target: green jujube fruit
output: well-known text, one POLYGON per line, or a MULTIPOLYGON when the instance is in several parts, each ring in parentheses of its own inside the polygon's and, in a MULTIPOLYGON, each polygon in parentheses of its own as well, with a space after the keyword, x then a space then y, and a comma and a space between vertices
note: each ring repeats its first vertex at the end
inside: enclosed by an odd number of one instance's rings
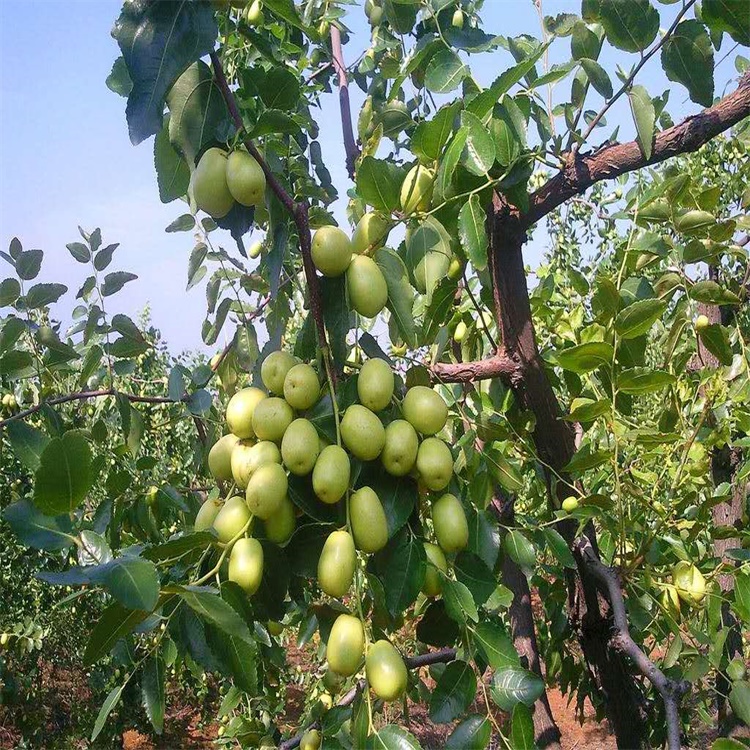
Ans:
POLYGON ((385 429, 385 443, 380 457, 384 467, 388 473, 394 476, 405 476, 412 470, 415 464, 419 447, 419 441, 418 436, 413 426, 405 420, 394 420, 385 429))
POLYGON ((212 527, 217 516, 223 506, 223 502, 219 500, 206 500, 199 509, 196 515, 194 523, 194 531, 198 532, 207 530, 212 527))
POLYGON ((455 553, 464 549, 468 545, 469 533, 468 524, 464 510, 458 498, 451 494, 444 494, 433 504, 432 511, 433 527, 439 545, 445 553, 455 553))
POLYGON ((286 401, 294 410, 305 411, 316 404, 320 396, 320 384, 317 372, 310 365, 302 363, 294 366, 287 373, 284 381, 283 394, 286 401))
POLYGON ((228 402, 225 415, 227 426, 234 435, 241 439, 255 438, 255 434, 252 425, 254 411, 258 403, 267 398, 266 393, 256 387, 248 387, 237 391, 228 402))
POLYGON ((323 503, 334 504, 342 498, 348 489, 351 469, 350 460, 345 450, 337 445, 330 445, 322 449, 313 469, 312 481, 315 494, 323 503))
POLYGON ((347 269, 351 261, 352 251, 350 239, 342 230, 334 226, 323 226, 316 231, 312 239, 311 252, 313 262, 315 266, 324 276, 331 277, 341 276, 347 269))
POLYGON ((388 287, 382 272, 374 260, 368 256, 355 255, 351 260, 346 272, 346 280, 350 306, 359 314, 367 318, 374 318, 385 308, 388 298, 388 287))
POLYGON ((430 491, 439 491, 447 487, 450 482, 453 472, 453 457, 449 448, 445 442, 436 437, 429 437, 424 440, 419 447, 416 462, 416 467, 422 482, 430 491))
POLYGON ((343 676, 351 676, 356 672, 362 660, 365 641, 363 626, 359 619, 347 614, 342 614, 337 618, 332 627, 327 644, 326 655, 330 669, 343 676))
POLYGON ((402 657, 393 645, 386 640, 379 640, 369 648, 366 658, 366 674, 369 685, 381 700, 390 701, 398 699, 404 692, 407 686, 408 678, 406 666, 402 657))
POLYGON ((238 437, 230 433, 219 438, 210 449, 208 457, 208 463, 209 471, 215 479, 222 481, 228 481, 232 479, 232 475, 231 460, 234 447, 240 442, 238 437))
POLYGON ((352 252, 356 254, 360 254, 377 249, 384 244, 389 232, 390 226, 389 220, 381 214, 374 212, 369 212, 364 214, 358 223, 353 234, 351 242, 352 252))
POLYGON ((288 479, 283 467, 275 463, 260 466, 251 476, 246 489, 246 498, 247 506, 253 514, 265 521, 278 511, 288 491, 288 479))
POLYGON ((251 518, 251 514, 243 498, 239 496, 234 496, 226 501, 216 516, 213 523, 213 527, 216 531, 219 539, 222 543, 227 543, 243 530, 243 528, 251 518))
POLYGON ((448 415, 448 408, 442 397, 434 390, 426 386, 412 386, 407 392, 402 403, 402 410, 404 417, 416 430, 424 435, 433 435, 440 431, 445 426, 448 415))
POLYGON ((362 405, 374 412, 380 411, 389 405, 393 396, 395 381, 394 374, 389 364, 382 359, 374 358, 366 361, 359 372, 357 383, 358 396, 362 405))
POLYGON ((447 574, 447 561, 441 548, 434 544, 425 541, 424 546, 427 559, 426 570, 422 590, 426 597, 437 597, 442 591, 442 578, 439 571, 447 574))
POLYGON ((346 409, 340 427, 341 437, 345 445, 353 455, 365 461, 371 461, 379 456, 385 443, 385 430, 379 418, 372 411, 361 405, 355 404, 346 409))
POLYGON ((372 488, 365 486, 353 493, 350 498, 350 521, 353 536, 357 547, 364 552, 373 553, 383 548, 388 540, 388 528, 387 519, 381 502, 377 494, 372 488))
POLYGON ((277 443, 281 441, 286 430, 294 418, 293 410, 284 399, 276 397, 269 397, 260 402, 256 407, 253 416, 253 429, 259 440, 267 440, 277 443))
POLYGON ((281 545, 288 541, 294 532, 296 525, 296 516, 295 507, 287 495, 282 501, 279 507, 264 523, 265 534, 268 540, 276 544, 281 545))
POLYGON ((356 566, 356 552, 353 538, 348 532, 339 530, 331 533, 326 540, 319 559, 317 572, 318 582, 322 591, 332 597, 339 598, 345 595, 351 587, 356 566))
POLYGON ((261 544, 255 538, 240 538, 234 545, 229 556, 228 579, 236 583, 250 595, 254 594, 259 587, 262 579, 264 558, 261 544))
POLYGON ((278 446, 270 441, 262 441, 255 443, 242 441, 234 450, 232 457, 232 477, 239 488, 246 489, 249 479, 260 466, 272 463, 280 464, 282 459, 278 446))
POLYGON ((226 168, 226 178, 228 189, 235 200, 243 206, 254 206, 263 201, 266 187, 266 179, 262 169, 253 156, 244 150, 235 150, 228 156, 226 168))
POLYGON ((234 199, 228 187, 226 178, 227 154, 224 150, 217 148, 209 148, 201 157, 195 170, 192 181, 193 197, 198 208, 204 211, 214 218, 221 218, 228 214, 234 204, 234 199))
POLYGON ((298 418, 291 423, 284 434, 281 444, 281 453, 284 464, 292 474, 303 476, 308 474, 313 470, 319 454, 319 444, 317 431, 309 420, 302 418, 298 418))
POLYGON ((285 351, 277 350, 269 354, 263 361, 261 368, 261 379, 269 392, 282 397, 284 393, 284 385, 287 374, 298 362, 296 358, 291 354, 285 351))

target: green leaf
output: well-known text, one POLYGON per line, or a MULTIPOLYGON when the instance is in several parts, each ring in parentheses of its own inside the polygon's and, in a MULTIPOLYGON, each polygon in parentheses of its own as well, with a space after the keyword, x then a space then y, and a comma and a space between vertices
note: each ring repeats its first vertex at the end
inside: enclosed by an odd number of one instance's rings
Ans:
POLYGON ((639 52, 645 50, 656 37, 659 30, 659 13, 648 0, 629 0, 625 2, 618 0, 599 0, 599 18, 604 28, 607 39, 614 47, 630 52, 639 52))
POLYGON ((516 463, 507 458, 503 453, 493 446, 485 449, 484 457, 493 478, 503 486, 508 492, 515 492, 519 490, 523 487, 523 477, 516 463))
POLYGON ((19 281, 16 279, 11 277, 3 280, 0 284, 0 307, 4 307, 12 305, 17 300, 21 293, 21 287, 19 281))
POLYGON ((474 622, 478 621, 479 617, 476 605, 473 596, 465 584, 448 578, 443 578, 442 583, 443 591, 442 593, 448 615, 456 622, 462 625, 466 623, 467 618, 474 622))
POLYGON ((450 236, 441 223, 430 215, 415 229, 411 232, 406 241, 405 262, 414 279, 415 286, 426 295, 426 305, 430 304, 433 291, 441 280, 447 273, 452 257, 450 236))
POLYGON ((574 25, 571 36, 571 52, 573 59, 578 60, 585 58, 593 60, 598 59, 601 50, 603 39, 602 35, 596 33, 591 27, 584 22, 580 20, 574 25))
POLYGON ((537 552, 533 544, 519 529, 512 529, 506 535, 504 539, 504 549, 514 562, 522 568, 532 569, 536 563, 537 552))
POLYGON ((127 101, 126 114, 131 142, 136 145, 160 130, 166 95, 180 75, 194 62, 213 50, 218 33, 218 29, 213 8, 208 3, 182 2, 126 3, 111 33, 120 47, 132 85, 127 101))
POLYGON ((29 500, 21 500, 6 507, 3 511, 2 516, 9 525, 22 544, 37 549, 52 551, 66 549, 75 543, 70 515, 47 516, 40 513, 29 500))
POLYGON ((107 77, 105 82, 108 88, 115 93, 127 98, 132 90, 132 81, 130 78, 124 58, 118 55, 114 62, 110 73, 107 77))
POLYGON ((474 631, 474 643, 489 666, 494 670, 520 666, 519 657, 512 639, 503 626, 499 621, 485 621, 478 624, 474 631))
POLYGON ((567 544, 561 535, 555 529, 545 528, 543 532, 548 546, 561 565, 566 568, 572 569, 576 568, 575 560, 567 544))
POLYGON ((476 677, 472 668, 467 662, 457 660, 448 664, 438 680, 437 684, 430 697, 429 706, 429 712, 430 720, 436 723, 450 723, 466 712, 473 701, 476 693, 476 677))
POLYGON ((407 731, 396 725, 388 725, 379 729, 375 729, 374 733, 368 736, 363 746, 363 750, 421 750, 421 747, 417 739, 407 731))
POLYGON ((469 73, 469 69, 462 61, 458 54, 449 49, 443 49, 432 57, 426 69, 424 82, 426 89, 434 93, 443 94, 452 91, 457 88, 469 73))
POLYGON ((12 449, 17 458, 31 471, 35 472, 39 467, 41 454, 49 442, 49 438, 40 431, 23 421, 19 420, 8 424, 5 429, 12 449))
POLYGON ((662 389, 676 382, 675 376, 665 371, 659 370, 653 370, 641 367, 637 367, 622 371, 617 380, 617 386, 620 391, 624 393, 635 394, 642 394, 654 392, 662 389))
POLYGON ((246 623, 229 604, 227 604, 213 589, 190 586, 192 587, 179 587, 176 592, 194 612, 207 622, 215 625, 230 636, 236 637, 249 643, 253 642, 251 634, 246 623))
POLYGON ((732 708, 739 719, 746 725, 750 725, 750 682, 746 681, 739 681, 734 683, 729 695, 729 701, 732 708))
POLYGON ((519 666, 510 666, 497 671, 493 676, 491 688, 491 695, 495 703, 504 711, 511 711, 519 702, 531 707, 544 691, 544 681, 535 674, 519 666))
POLYGON ((94 663, 111 650, 119 639, 130 633, 135 627, 147 617, 148 613, 144 611, 135 610, 128 610, 118 603, 114 603, 105 609, 89 637, 83 658, 84 665, 88 666, 94 663))
POLYGON ((701 7, 701 16, 703 20, 713 30, 727 32, 735 41, 744 46, 750 46, 750 7, 745 0, 703 0, 701 7))
POLYGON ((376 263, 382 272, 385 278, 388 290, 388 297, 387 306, 395 321, 399 332, 404 342, 412 349, 417 347, 416 329, 413 312, 414 296, 414 291, 409 281, 408 272, 404 263, 395 252, 387 248, 381 248, 373 256, 376 263))
POLYGON ((481 557, 490 569, 494 570, 499 555, 500 539, 500 533, 497 523, 488 511, 472 509, 467 514, 468 518, 469 538, 467 549, 481 557))
POLYGON ((16 273, 21 280, 32 280, 37 276, 40 271, 43 258, 43 251, 39 249, 32 249, 25 251, 21 251, 18 256, 15 262, 16 273))
POLYGON ((68 288, 64 284, 56 283, 42 283, 32 286, 25 295, 26 306, 30 309, 40 309, 58 301, 61 296, 67 292, 68 288))
MULTIPOLYGON (((190 178, 190 170, 188 164, 177 151, 169 140, 168 124, 166 122, 154 139, 154 165, 156 173, 160 199, 164 203, 170 202, 187 194, 190 178)), ((174 222, 167 228, 169 232, 174 222)))
POLYGON ((476 270, 484 270, 487 266, 487 255, 488 243, 485 225, 486 215, 480 203, 478 195, 475 194, 463 205, 459 213, 458 228, 459 239, 466 255, 476 270))
POLYGON ((724 288, 715 281, 709 279, 697 282, 690 287, 689 294, 692 299, 699 302, 718 305, 723 304, 737 304, 741 301, 739 297, 729 290, 724 288))
POLYGON ((421 619, 417 622, 416 629, 417 639, 423 643, 440 648, 454 645, 459 635, 459 627, 455 620, 448 615, 444 600, 437 599, 428 605, 421 619))
POLYGON ((458 554, 454 562, 454 570, 457 580, 465 585, 471 593, 478 607, 483 605, 493 593, 498 583, 492 571, 480 557, 472 552, 464 550, 458 554))
POLYGON ((74 242, 66 245, 67 248, 75 260, 81 263, 88 263, 92 257, 88 246, 80 242, 74 242))
POLYGON ((308 30, 302 22, 299 16, 292 0, 264 0, 263 5, 264 7, 288 23, 306 33, 308 30))
POLYGON ((747 745, 735 739, 723 737, 715 740, 711 746, 711 750, 747 750, 747 745))
POLYGON ((399 208, 399 196, 401 184, 404 178, 402 171, 388 160, 380 160, 370 156, 366 156, 357 170, 356 179, 357 193, 364 201, 375 209, 389 213, 399 208))
POLYGON ((581 58, 580 64, 594 88, 600 95, 606 99, 612 98, 613 90, 611 81, 605 69, 594 60, 587 58, 581 58))
POLYGON ((536 750, 534 734, 534 727, 532 715, 530 708, 523 703, 517 703, 513 709, 511 724, 511 745, 514 750, 536 750))
POLYGON ((151 561, 132 557, 121 557, 90 569, 89 574, 91 580, 104 586, 110 594, 125 607, 132 610, 152 611, 155 607, 159 597, 159 581, 156 568, 151 561))
POLYGON ((468 136, 468 130, 462 127, 456 132, 444 154, 439 166, 436 178, 436 193, 435 200, 443 200, 448 197, 452 180, 468 136))
POLYGON ((491 735, 491 726, 487 717, 476 714, 470 714, 458 724, 446 741, 445 746, 445 750, 482 750, 488 746, 491 735))
POLYGON ((163 658, 157 654, 148 659, 141 678, 141 688, 143 705, 149 720, 156 734, 161 734, 163 730, 165 707, 165 666, 163 658))
POLYGON ((160 562, 166 560, 176 559, 196 550, 200 549, 204 549, 216 541, 215 535, 209 531, 199 531, 201 532, 189 533, 172 539, 156 546, 146 548, 142 553, 143 558, 156 562, 160 562))
POLYGON ((82 503, 91 487, 93 476, 91 451, 87 440, 78 432, 71 431, 49 441, 40 456, 40 464, 35 474, 34 493, 33 503, 43 513, 50 515, 68 513, 76 509, 82 503))
POLYGON ((121 290, 125 284, 138 278, 138 276, 129 272, 118 271, 106 274, 101 289, 102 295, 106 297, 114 294, 121 290))
POLYGON ((461 114, 461 127, 467 130, 467 139, 461 157, 461 162, 466 169, 477 176, 485 176, 491 168, 495 160, 495 145, 492 135, 489 130, 477 116, 464 110, 461 114))
POLYGON ((719 360, 720 363, 725 366, 731 366, 733 359, 733 354, 727 329, 723 326, 719 324, 713 324, 704 328, 699 331, 699 336, 704 347, 719 360))
POLYGON ((461 102, 456 101, 439 109, 431 120, 420 122, 415 129, 411 141, 411 149, 414 154, 428 162, 438 160, 442 151, 452 132, 455 119, 460 110, 461 102))
POLYGON ((384 548, 373 556, 373 560, 377 576, 383 583, 386 605, 390 614, 394 617, 408 608, 415 600, 423 584, 426 566, 426 556, 423 544, 418 538, 414 537, 408 528, 404 528, 392 538, 384 548))
POLYGON ((329 339, 329 344, 334 362, 338 367, 343 367, 347 354, 346 338, 350 325, 350 311, 347 305, 345 276, 335 278, 321 277, 320 284, 322 297, 325 301, 323 316, 329 339))
POLYGON ((684 234, 704 234, 712 227, 716 224, 716 218, 714 214, 710 212, 702 210, 688 210, 677 213, 673 222, 676 230, 684 234))
POLYGON ((108 695, 102 705, 95 721, 91 736, 92 743, 97 738, 104 726, 109 715, 118 703, 125 688, 125 683, 123 685, 113 688, 108 695))
POLYGON ((559 366, 566 370, 581 374, 589 372, 601 367, 612 363, 614 356, 614 350, 611 344, 603 342, 587 342, 582 344, 557 351, 555 356, 559 366))
POLYGON ((635 85, 628 90, 628 98, 632 115, 636 126, 637 140, 642 152, 647 159, 651 159, 656 115, 653 103, 647 90, 643 86, 635 85))
POLYGON ((714 83, 714 64, 713 49, 710 38, 704 26, 698 20, 687 20, 679 23, 675 30, 662 47, 661 58, 662 66, 669 80, 683 84, 688 90, 692 101, 707 107, 713 103, 714 83))
POLYGON ((750 573, 736 573, 735 578, 734 603, 734 608, 737 613, 745 624, 750 624, 750 573))
POLYGON ((667 301, 656 299, 643 299, 633 303, 620 312, 615 319, 615 329, 622 339, 632 339, 647 333, 655 322, 662 314, 667 306, 667 301))

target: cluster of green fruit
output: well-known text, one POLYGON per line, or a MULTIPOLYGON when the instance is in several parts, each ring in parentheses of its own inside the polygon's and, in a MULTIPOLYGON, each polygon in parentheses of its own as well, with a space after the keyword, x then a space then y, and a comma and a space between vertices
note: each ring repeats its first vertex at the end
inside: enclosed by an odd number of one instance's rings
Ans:
POLYGON ((12 411, 16 409, 18 405, 15 395, 12 393, 5 393, 0 400, 0 405, 9 411, 12 411))
POLYGON ((662 607, 678 621, 681 615, 681 604, 696 608, 703 606, 707 591, 705 578, 698 568, 690 562, 682 560, 675 564, 672 570, 671 577, 672 583, 664 586, 661 602, 662 607))
POLYGON ((204 211, 214 218, 221 218, 227 215, 236 202, 244 206, 258 206, 264 202, 266 179, 263 170, 251 154, 241 149, 234 150, 229 154, 221 148, 211 147, 202 155, 190 180, 189 192, 198 208, 204 211))

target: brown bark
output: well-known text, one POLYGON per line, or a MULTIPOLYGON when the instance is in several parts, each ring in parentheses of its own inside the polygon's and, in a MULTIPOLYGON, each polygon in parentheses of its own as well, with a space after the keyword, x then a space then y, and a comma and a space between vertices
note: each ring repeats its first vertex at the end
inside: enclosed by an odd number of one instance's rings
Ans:
POLYGON ((355 177, 355 165, 360 153, 355 140, 352 121, 348 85, 348 78, 343 56, 340 30, 335 25, 331 25, 331 30, 330 34, 332 49, 333 64, 337 74, 339 89, 339 98, 343 140, 348 174, 353 181, 355 177))

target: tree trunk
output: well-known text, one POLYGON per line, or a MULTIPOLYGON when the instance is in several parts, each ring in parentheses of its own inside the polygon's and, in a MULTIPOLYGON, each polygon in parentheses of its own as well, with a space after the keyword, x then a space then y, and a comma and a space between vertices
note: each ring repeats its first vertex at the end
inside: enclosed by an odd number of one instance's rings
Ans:
MULTIPOLYGON (((572 485, 564 475, 563 469, 576 452, 574 433, 562 419, 561 409, 547 376, 538 349, 533 324, 522 251, 526 238, 517 209, 495 193, 488 218, 489 257, 498 327, 502 335, 501 354, 512 359, 518 365, 518 375, 510 378, 511 387, 521 406, 533 412, 536 422, 533 437, 537 454, 556 474, 548 477, 558 502, 570 494, 572 485)), ((631 750, 643 746, 645 731, 644 698, 626 657, 610 645, 612 621, 608 605, 582 563, 569 591, 571 618, 579 627, 579 638, 590 676, 603 695, 606 713, 617 739, 618 747, 631 750)), ((561 522, 557 528, 569 544, 573 542, 576 526, 571 522, 561 522)), ((593 526, 589 524, 584 533, 594 550, 598 550, 593 526)))

